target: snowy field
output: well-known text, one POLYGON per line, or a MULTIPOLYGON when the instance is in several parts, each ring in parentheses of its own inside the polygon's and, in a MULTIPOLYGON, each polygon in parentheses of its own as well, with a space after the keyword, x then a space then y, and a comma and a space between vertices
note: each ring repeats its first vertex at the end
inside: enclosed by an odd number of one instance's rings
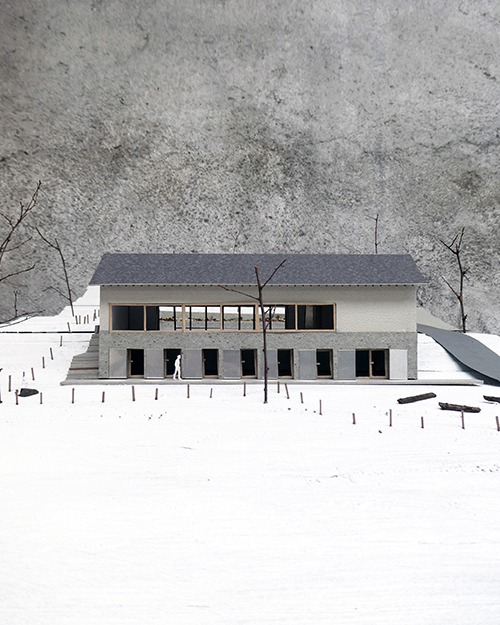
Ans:
MULTIPOLYGON (((67 310, 57 318, 30 321, 10 330, 36 330, 36 334, 0 333, 0 507, 0 624, 5 625, 225 625, 345 625, 498 625, 500 621, 500 437, 495 421, 500 406, 484 401, 483 394, 500 395, 500 386, 367 386, 289 385, 290 399, 272 383, 269 405, 262 404, 262 385, 248 385, 246 398, 241 385, 213 385, 191 385, 188 399, 185 384, 158 386, 158 400, 155 385, 135 386, 135 402, 129 385, 76 386, 73 404, 71 387, 60 386, 74 354, 84 351, 91 334, 61 334, 70 319, 67 310), (480 414, 466 414, 464 430, 459 413, 440 411, 437 400, 480 406, 480 414), (438 398, 402 407, 396 398, 434 390, 438 398), (14 390, 22 385, 23 370, 28 384, 43 394, 15 400, 14 390)), ((465 377, 441 348, 426 337, 419 337, 422 377, 465 377)), ((81 301, 79 312, 93 312, 93 301, 81 301)), ((487 344, 499 345, 499 337, 481 337, 487 344)))

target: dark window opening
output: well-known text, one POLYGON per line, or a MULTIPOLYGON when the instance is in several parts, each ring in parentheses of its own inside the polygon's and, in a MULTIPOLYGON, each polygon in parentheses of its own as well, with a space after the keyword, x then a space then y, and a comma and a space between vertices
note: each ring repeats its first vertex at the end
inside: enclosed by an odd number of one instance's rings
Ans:
POLYGON ((331 303, 330 305, 297 305, 297 311, 298 329, 313 330, 325 329, 334 330, 334 307, 331 303))
POLYGON ((129 377, 144 377, 144 350, 140 349, 129 349, 128 352, 129 377))
POLYGON ((316 354, 317 372, 317 378, 332 378, 332 350, 317 350, 316 354))
POLYGON ((271 330, 284 330, 295 329, 295 305, 273 305, 265 305, 265 313, 266 321, 268 324, 267 328, 271 330))
POLYGON ((175 369, 175 361, 178 355, 181 354, 181 349, 164 349, 165 359, 165 377, 173 377, 175 369))
POLYGON ((256 350, 252 349, 248 350, 241 350, 241 376, 255 378, 256 376, 256 350))
POLYGON ((146 331, 157 331, 160 329, 160 325, 159 306, 146 306, 146 331))
POLYGON ((120 331, 144 331, 144 306, 132 306, 114 305, 112 308, 112 329, 120 331))
POLYGON ((387 350, 356 350, 356 377, 363 378, 387 378, 387 350))
POLYGON ((218 349, 202 349, 203 365, 203 377, 218 377, 218 349))
POLYGON ((293 350, 289 349, 282 349, 278 351, 277 355, 278 361, 278 378, 293 378, 293 350))

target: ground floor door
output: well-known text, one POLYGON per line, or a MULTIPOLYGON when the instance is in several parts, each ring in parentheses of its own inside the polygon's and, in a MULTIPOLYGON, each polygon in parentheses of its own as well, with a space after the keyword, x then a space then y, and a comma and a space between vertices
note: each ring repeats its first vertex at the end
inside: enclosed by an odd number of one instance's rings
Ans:
POLYGON ((202 349, 203 367, 203 377, 218 377, 218 349, 202 349))
POLYGON ((278 378, 293 378, 293 350, 289 349, 279 349, 277 355, 278 363, 278 378))
POLYGON ((240 351, 241 365, 241 378, 256 378, 256 349, 243 349, 240 351))
POLYGON ((128 373, 129 377, 144 377, 144 349, 128 349, 128 373))
POLYGON ((388 350, 356 350, 356 378, 388 378, 388 350))
POLYGON ((175 361, 178 355, 181 354, 181 349, 165 349, 165 377, 173 377, 175 369, 175 361))
POLYGON ((320 378, 333 378, 333 359, 332 350, 317 350, 316 355, 317 377, 320 378))

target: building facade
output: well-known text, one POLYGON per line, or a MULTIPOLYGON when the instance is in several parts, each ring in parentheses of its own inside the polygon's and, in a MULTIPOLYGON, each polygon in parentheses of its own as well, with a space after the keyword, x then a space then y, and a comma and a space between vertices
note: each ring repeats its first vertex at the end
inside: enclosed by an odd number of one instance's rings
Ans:
POLYGON ((267 339, 269 378, 315 380, 416 379, 417 373, 416 289, 425 281, 409 255, 354 255, 150 254, 107 254, 102 259, 90 284, 100 284, 99 378, 133 378, 160 379, 173 377, 175 359, 181 353, 183 379, 247 379, 263 377, 262 323, 267 323, 267 339), (284 260, 283 265, 264 289, 264 322, 257 300, 256 266, 263 283, 284 260))

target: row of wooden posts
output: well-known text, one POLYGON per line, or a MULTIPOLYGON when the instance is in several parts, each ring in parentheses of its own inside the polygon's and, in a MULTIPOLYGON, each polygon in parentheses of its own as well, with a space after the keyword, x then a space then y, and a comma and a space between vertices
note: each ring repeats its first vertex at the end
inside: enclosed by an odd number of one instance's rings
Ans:
MULTIPOLYGON (((80 315, 76 315, 74 316, 75 320, 75 324, 80 325, 78 324, 82 324, 82 316, 80 315)), ((90 314, 88 314, 83 316, 83 324, 89 324, 90 322, 90 314)), ((96 321, 99 315, 99 311, 95 309, 94 308, 93 315, 93 321, 96 321)))

